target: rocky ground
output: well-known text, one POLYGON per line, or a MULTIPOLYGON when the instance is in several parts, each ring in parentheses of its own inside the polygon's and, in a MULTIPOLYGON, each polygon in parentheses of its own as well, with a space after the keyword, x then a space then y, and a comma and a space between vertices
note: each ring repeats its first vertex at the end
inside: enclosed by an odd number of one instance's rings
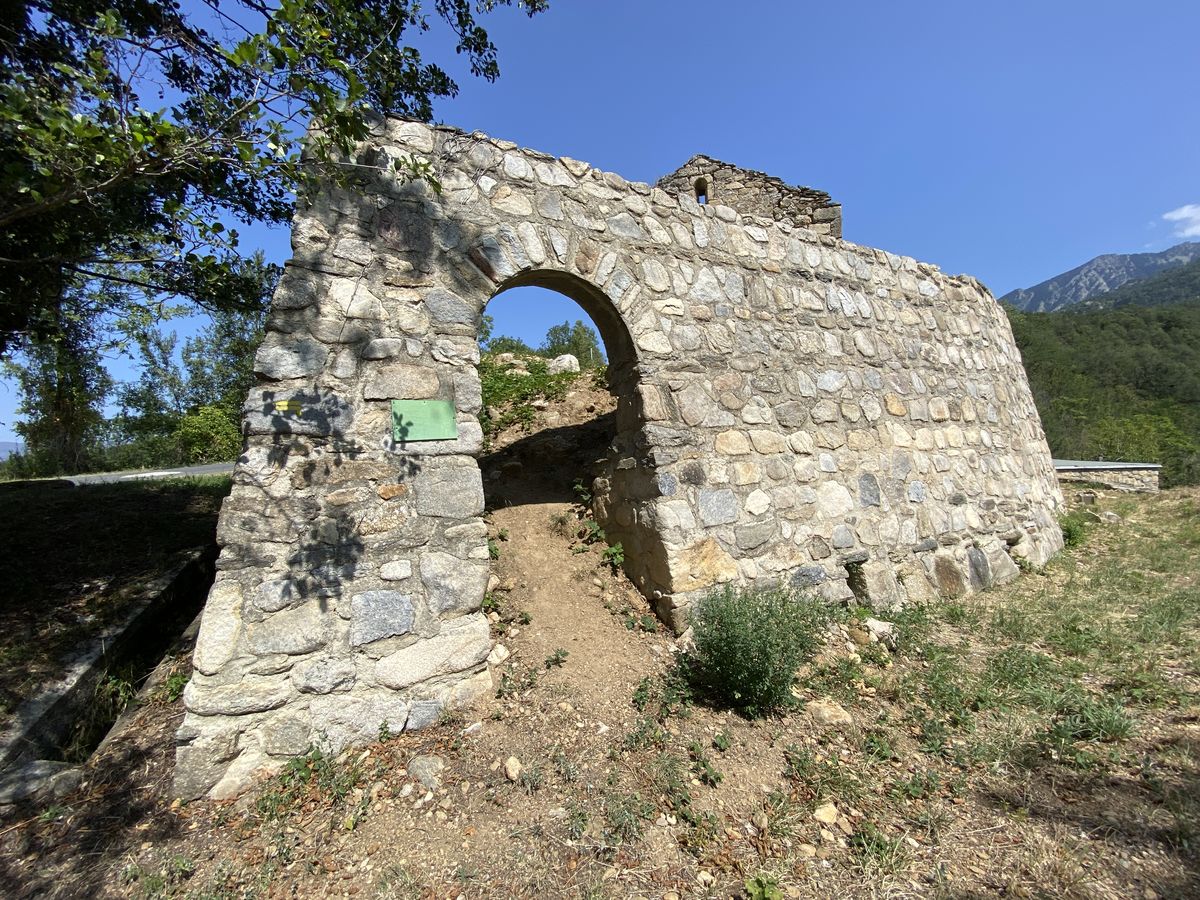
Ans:
MULTIPOLYGON (((607 442, 612 398, 582 382, 562 399, 538 409, 531 423, 496 433, 484 465, 495 572, 487 604, 497 643, 492 659, 497 695, 426 731, 395 736, 331 760, 313 752, 239 802, 180 804, 170 796, 171 736, 183 710, 152 685, 107 746, 91 760, 79 791, 52 804, 10 810, 0 829, 0 890, 10 896, 259 897, 1012 897, 1166 898, 1200 894, 1200 734, 1197 558, 1200 554, 1200 492, 1184 489, 1138 499, 1108 491, 1080 499, 1069 523, 1078 544, 1046 568, 983 595, 892 614, 834 610, 823 650, 798 677, 794 712, 757 721, 705 706, 676 676, 681 642, 660 628, 643 599, 610 563, 573 486, 607 442)), ((159 675, 187 666, 187 646, 180 646, 159 675)))

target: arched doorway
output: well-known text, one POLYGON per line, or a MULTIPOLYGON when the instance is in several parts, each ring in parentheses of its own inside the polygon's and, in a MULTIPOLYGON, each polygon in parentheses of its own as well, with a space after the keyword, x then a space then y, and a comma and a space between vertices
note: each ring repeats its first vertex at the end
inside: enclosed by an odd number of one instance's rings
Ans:
POLYGON ((480 370, 484 399, 480 417, 484 432, 484 447, 479 459, 488 512, 514 505, 538 505, 546 517, 558 518, 565 529, 600 529, 603 535, 591 534, 614 569, 623 568, 641 591, 653 602, 653 589, 646 577, 648 538, 638 526, 649 518, 638 508, 654 499, 637 452, 644 444, 637 389, 639 372, 637 351, 624 321, 607 296, 579 277, 555 270, 527 271, 498 286, 484 312, 494 320, 490 342, 481 340, 480 370), (579 359, 581 371, 575 376, 548 374, 547 368, 553 361, 521 349, 548 349, 537 328, 555 320, 575 323, 571 330, 595 330, 599 335, 597 359, 579 359), (511 327, 520 320, 502 310, 539 306, 552 311, 519 330, 511 327), (565 523, 565 508, 572 505, 573 523, 565 523), (517 340, 508 339, 512 330, 520 331, 517 340))

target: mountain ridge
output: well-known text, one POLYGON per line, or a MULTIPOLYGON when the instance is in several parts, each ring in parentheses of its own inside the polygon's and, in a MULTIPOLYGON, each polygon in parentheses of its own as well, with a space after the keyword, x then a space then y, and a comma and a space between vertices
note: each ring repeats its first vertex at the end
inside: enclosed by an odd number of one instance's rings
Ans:
POLYGON ((1147 279, 1169 270, 1200 260, 1200 242, 1183 242, 1168 249, 1154 253, 1102 254, 1081 265, 1027 288, 1020 288, 1003 295, 999 300, 1026 312, 1051 312, 1075 305, 1118 289, 1130 283, 1147 279))
POLYGON ((1200 258, 1183 265, 1167 269, 1147 278, 1129 282, 1112 291, 1091 297, 1068 308, 1068 312, 1082 312, 1105 309, 1114 309, 1132 306, 1150 307, 1170 306, 1200 300, 1200 258))

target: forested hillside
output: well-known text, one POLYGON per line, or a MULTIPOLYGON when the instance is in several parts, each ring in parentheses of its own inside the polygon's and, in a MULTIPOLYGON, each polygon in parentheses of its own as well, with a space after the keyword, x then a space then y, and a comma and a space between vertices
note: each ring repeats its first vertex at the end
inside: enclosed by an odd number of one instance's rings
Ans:
MULTIPOLYGON (((1163 485, 1200 482, 1200 299, 1157 307, 1122 305, 1117 308, 1075 313, 1027 313, 1005 306, 1027 370, 1052 453, 1059 458, 1161 462, 1163 485)), ((1141 282, 1143 290, 1157 279, 1141 282)))

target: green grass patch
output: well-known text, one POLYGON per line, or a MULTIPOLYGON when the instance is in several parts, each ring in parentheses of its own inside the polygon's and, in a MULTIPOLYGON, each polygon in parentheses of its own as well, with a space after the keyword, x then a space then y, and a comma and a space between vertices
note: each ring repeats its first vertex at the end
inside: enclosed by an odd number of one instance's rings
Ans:
POLYGON ((809 749, 789 746, 784 751, 785 775, 792 784, 797 797, 814 805, 830 799, 840 802, 852 802, 863 797, 865 789, 857 773, 836 754, 818 755, 809 749))
POLYGON ((493 356, 485 355, 478 366, 481 383, 484 410, 480 417, 480 422, 486 436, 491 436, 504 429, 516 425, 527 431, 535 420, 536 410, 532 403, 539 400, 553 402, 563 398, 577 377, 577 373, 548 374, 548 360, 533 358, 527 359, 527 372, 495 362, 493 356))

